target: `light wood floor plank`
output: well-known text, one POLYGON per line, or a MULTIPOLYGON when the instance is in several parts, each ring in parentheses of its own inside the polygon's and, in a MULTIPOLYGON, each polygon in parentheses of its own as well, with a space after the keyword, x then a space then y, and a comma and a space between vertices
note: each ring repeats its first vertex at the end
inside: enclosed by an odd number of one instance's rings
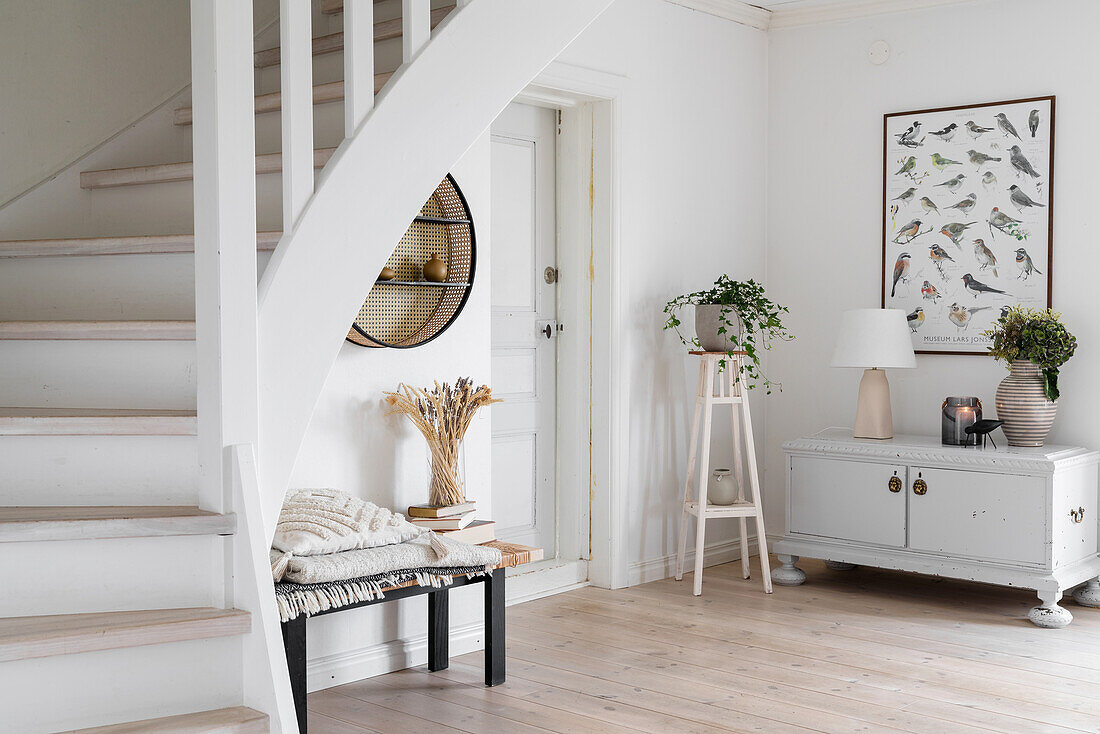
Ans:
POLYGON ((508 681, 499 687, 484 688, 481 652, 452 658, 450 669, 432 673, 417 668, 312 694, 308 702, 322 734, 360 734, 361 730, 415 732, 630 732, 911 732, 915 734, 1073 734, 1100 730, 1100 612, 1067 604, 1076 620, 1066 631, 1031 628, 1024 616, 1034 601, 1028 592, 872 569, 834 572, 816 560, 800 562, 809 577, 804 587, 779 587, 768 597, 759 588, 759 567, 754 559, 752 580, 741 580, 738 563, 708 568, 703 597, 692 597, 690 574, 681 584, 670 579, 614 592, 591 587, 510 607, 508 619, 508 681))

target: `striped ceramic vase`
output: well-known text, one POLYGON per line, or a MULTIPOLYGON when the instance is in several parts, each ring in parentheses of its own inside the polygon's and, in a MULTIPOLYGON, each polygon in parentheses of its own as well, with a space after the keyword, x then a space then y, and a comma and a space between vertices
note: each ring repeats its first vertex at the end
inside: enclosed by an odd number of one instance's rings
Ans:
POLYGON ((1028 360, 1016 360, 1011 363, 1009 376, 1000 383, 996 392, 997 417, 1004 421, 1003 430, 1009 445, 1021 447, 1041 447, 1051 428, 1057 412, 1057 403, 1047 399, 1044 390, 1044 380, 1039 366, 1028 360))

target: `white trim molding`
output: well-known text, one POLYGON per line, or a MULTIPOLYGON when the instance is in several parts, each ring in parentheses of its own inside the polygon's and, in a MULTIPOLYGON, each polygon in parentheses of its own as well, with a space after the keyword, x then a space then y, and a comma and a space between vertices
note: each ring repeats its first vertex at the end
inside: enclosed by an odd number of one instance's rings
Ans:
MULTIPOLYGON (((633 586, 672 577, 674 575, 676 554, 672 553, 666 555, 631 564, 629 568, 628 585, 633 586)), ((704 568, 732 562, 740 559, 740 549, 739 540, 735 538, 705 545, 704 568)), ((750 555, 759 555, 759 548, 756 534, 749 534, 748 539, 750 555)), ((694 563, 694 549, 688 549, 684 568, 691 569, 694 563)), ((767 538, 770 546, 784 537, 780 534, 767 538)))
POLYGON ((763 30, 769 30, 773 13, 767 9, 736 0, 666 0, 673 4, 726 19, 763 30))
POLYGON ((740 0, 665 0, 670 3, 767 31, 777 29, 854 19, 884 14, 913 11, 940 6, 972 2, 976 0, 841 0, 825 4, 813 2, 792 2, 771 10, 740 0))
POLYGON ((791 3, 771 12, 771 21, 769 29, 775 29, 853 19, 885 14, 912 11, 928 8, 974 1, 975 0, 844 0, 825 4, 815 4, 791 3))

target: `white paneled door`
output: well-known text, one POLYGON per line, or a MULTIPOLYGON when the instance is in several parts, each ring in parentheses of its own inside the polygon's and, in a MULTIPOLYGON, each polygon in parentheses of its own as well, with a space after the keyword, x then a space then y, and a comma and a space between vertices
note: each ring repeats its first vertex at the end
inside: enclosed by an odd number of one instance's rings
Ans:
POLYGON ((492 263, 492 367, 494 395, 505 400, 493 409, 492 464, 492 504, 498 538, 545 548, 547 559, 556 556, 555 498, 556 361, 558 326, 556 319, 556 244, 555 173, 557 112, 553 110, 511 103, 491 127, 492 263))

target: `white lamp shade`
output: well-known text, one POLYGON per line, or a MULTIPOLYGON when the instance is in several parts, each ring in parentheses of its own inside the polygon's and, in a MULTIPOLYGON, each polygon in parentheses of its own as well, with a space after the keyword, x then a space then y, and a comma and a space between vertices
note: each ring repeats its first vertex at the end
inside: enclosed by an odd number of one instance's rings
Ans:
POLYGON ((843 312, 831 365, 835 367, 876 368, 916 368, 916 362, 905 312, 898 309, 858 309, 843 312))

